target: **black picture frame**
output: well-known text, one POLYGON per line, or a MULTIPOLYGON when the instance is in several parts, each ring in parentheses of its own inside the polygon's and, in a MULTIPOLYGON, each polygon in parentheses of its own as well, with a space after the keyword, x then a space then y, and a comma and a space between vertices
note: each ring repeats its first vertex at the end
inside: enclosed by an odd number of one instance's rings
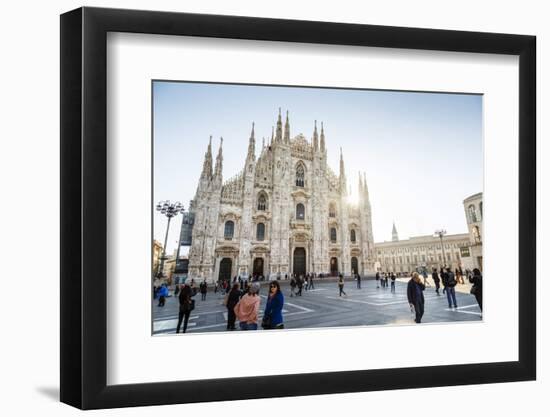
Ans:
POLYGON ((352 392, 535 380, 536 376, 536 162, 536 38, 532 36, 288 20, 244 17, 94 8, 84 7, 61 15, 61 315, 61 401, 82 409, 90 409, 352 392), (107 96, 106 49, 108 32, 121 32, 346 45, 515 55, 519 57, 519 264, 522 270, 517 272, 519 284, 519 361, 387 369, 248 377, 107 386, 107 296, 106 260, 107 220, 107 96))

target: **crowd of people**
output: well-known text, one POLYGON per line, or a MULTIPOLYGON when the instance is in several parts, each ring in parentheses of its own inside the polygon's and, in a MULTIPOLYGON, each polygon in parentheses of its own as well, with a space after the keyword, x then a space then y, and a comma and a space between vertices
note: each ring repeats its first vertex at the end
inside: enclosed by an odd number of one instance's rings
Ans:
MULTIPOLYGON (((236 324, 238 320, 240 330, 257 330, 261 302, 260 293, 262 276, 255 276, 250 280, 234 277, 232 281, 222 279, 214 284, 214 293, 220 293, 223 297, 223 304, 227 310, 227 320, 226 329, 232 331, 237 329, 236 324)), ((464 275, 472 285, 470 292, 475 298, 482 312, 482 277, 480 269, 466 270, 465 274, 460 270, 453 270, 447 267, 441 267, 439 271, 434 268, 431 275, 437 295, 446 294, 449 309, 458 309, 455 288, 457 284, 464 283, 464 275)), ((195 296, 200 292, 202 301, 205 301, 208 293, 208 285, 205 279, 197 286, 193 278, 175 287, 174 296, 178 296, 179 310, 176 332, 186 333, 190 316, 195 307, 195 296)), ((283 315, 284 297, 279 280, 270 281, 260 327, 266 330, 284 328, 283 315)), ((420 323, 424 314, 425 304, 424 291, 430 286, 425 269, 413 272, 407 284, 407 300, 416 323, 420 323)), ((289 297, 301 297, 303 291, 313 290, 316 274, 307 274, 303 275, 291 274, 289 285, 289 297)), ((396 274, 392 272, 375 272, 376 288, 387 289, 390 283, 391 292, 395 293, 396 274)), ((158 307, 163 307, 169 294, 168 286, 163 284, 154 288, 154 298, 158 298, 158 307)), ((336 281, 339 297, 348 296, 344 290, 345 282, 344 276, 340 273, 336 281)), ((361 289, 361 275, 353 274, 357 289, 361 289)))

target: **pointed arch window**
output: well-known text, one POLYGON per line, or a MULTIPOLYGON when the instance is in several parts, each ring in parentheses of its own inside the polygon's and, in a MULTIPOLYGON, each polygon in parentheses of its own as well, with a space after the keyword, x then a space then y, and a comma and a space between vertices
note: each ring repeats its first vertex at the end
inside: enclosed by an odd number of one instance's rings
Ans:
POLYGON ((304 220, 305 218, 305 208, 303 204, 302 203, 298 203, 296 206, 296 219, 299 220, 304 220))
POLYGON ((265 237, 265 224, 263 223, 258 223, 257 225, 256 236, 256 240, 261 241, 263 241, 265 237))
POLYGON ((355 243, 356 241, 356 233, 354 229, 353 228, 350 232, 350 238, 351 242, 355 243))
POLYGON ((337 233, 336 228, 332 227, 331 229, 330 227, 330 240, 333 244, 334 243, 337 241, 337 233))
POLYGON ((232 239, 234 235, 234 222, 230 220, 231 221, 226 221, 224 229, 224 238, 227 239, 232 239))
POLYGON ((266 193, 260 193, 257 204, 257 209, 260 210, 264 211, 267 210, 268 205, 267 204, 267 196, 264 194, 266 193))
POLYGON ((475 206, 472 203, 470 206, 469 204, 468 210, 471 222, 474 223, 478 222, 477 218, 475 206))
POLYGON ((304 187, 305 179, 305 172, 303 164, 299 163, 296 169, 296 186, 303 187, 304 187))
POLYGON ((473 229, 474 242, 477 243, 481 243, 481 239, 480 230, 478 226, 474 226, 473 229))
POLYGON ((331 202, 329 205, 329 217, 334 218, 336 217, 336 207, 335 203, 331 202))

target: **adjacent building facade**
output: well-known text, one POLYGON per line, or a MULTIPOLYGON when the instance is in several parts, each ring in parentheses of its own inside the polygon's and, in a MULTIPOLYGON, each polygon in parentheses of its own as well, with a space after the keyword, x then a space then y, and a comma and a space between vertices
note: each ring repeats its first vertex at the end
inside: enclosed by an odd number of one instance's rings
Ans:
MULTIPOLYGON (((459 267, 464 267, 464 265, 461 253, 461 248, 469 246, 469 235, 466 233, 462 234, 446 235, 442 240, 438 237, 430 235, 414 237, 404 240, 393 240, 390 242, 375 243, 377 270, 384 272, 393 272, 400 275, 407 275, 419 268, 425 268, 429 272, 434 268, 439 268, 444 265, 449 266, 454 269, 459 267)), ((394 224, 392 236, 398 236, 394 224)))
POLYGON ((471 269, 476 268, 483 270, 483 255, 482 251, 483 233, 482 223, 483 221, 483 208, 482 193, 477 193, 465 199, 463 202, 469 234, 469 244, 467 250, 464 250, 464 257, 467 258, 467 268, 471 269))
POLYGON ((328 165, 325 133, 322 123, 319 134, 315 122, 311 141, 301 134, 291 138, 288 111, 284 127, 279 109, 277 124, 267 145, 263 140, 258 158, 255 151, 256 143, 253 123, 243 168, 238 174, 227 180, 223 180, 222 169, 223 161, 222 138, 214 166, 211 141, 208 145, 198 186, 189 210, 194 221, 189 254, 189 277, 208 280, 229 279, 238 275, 245 276, 256 275, 274 278, 292 274, 321 273, 334 275, 340 273, 348 275, 354 272, 362 274, 374 271, 374 247, 372 231, 371 209, 366 178, 360 175, 358 187, 359 202, 352 204, 349 200, 349 190, 341 150, 338 176, 328 165))

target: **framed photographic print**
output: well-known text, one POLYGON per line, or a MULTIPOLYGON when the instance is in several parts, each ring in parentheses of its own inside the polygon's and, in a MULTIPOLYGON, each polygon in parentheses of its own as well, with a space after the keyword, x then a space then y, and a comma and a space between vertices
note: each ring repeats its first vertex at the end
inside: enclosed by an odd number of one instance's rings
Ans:
POLYGON ((531 36, 145 11, 83 8, 61 15, 61 401, 85 409, 533 380, 536 376, 535 191, 535 38, 531 36), (169 356, 170 366, 158 366, 169 356))

